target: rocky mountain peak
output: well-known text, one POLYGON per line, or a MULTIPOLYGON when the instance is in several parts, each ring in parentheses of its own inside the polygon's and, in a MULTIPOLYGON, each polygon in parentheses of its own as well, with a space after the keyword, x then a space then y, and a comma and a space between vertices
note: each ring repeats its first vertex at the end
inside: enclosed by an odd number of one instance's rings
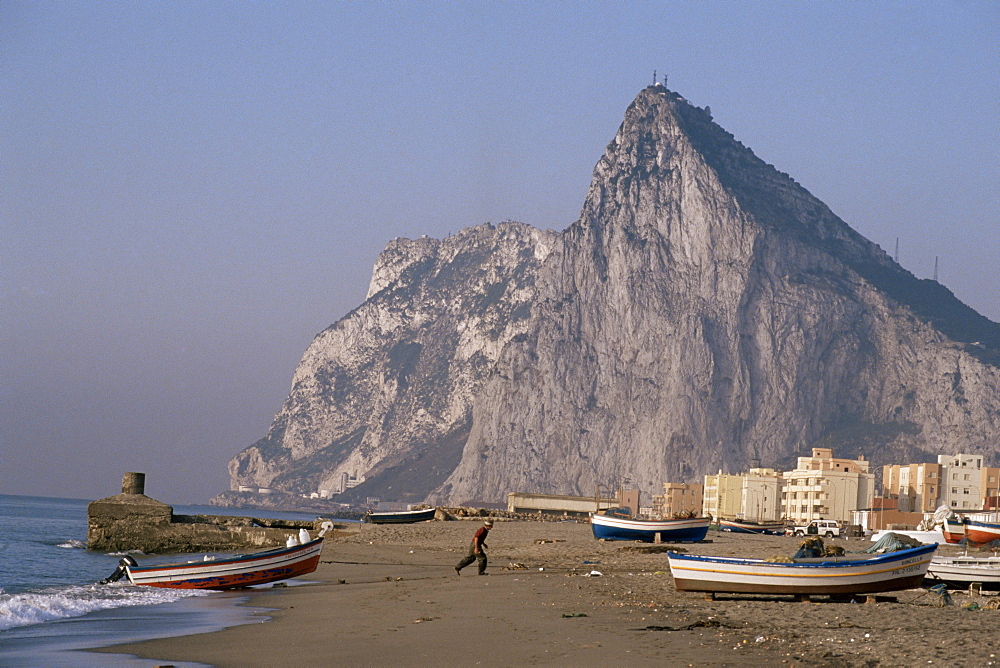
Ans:
POLYGON ((781 468, 816 444, 835 448, 839 456, 865 455, 876 463, 928 460, 938 453, 979 452, 998 464, 1000 419, 1000 326, 972 311, 936 282, 917 280, 787 175, 766 164, 713 121, 710 115, 659 84, 640 91, 597 165, 579 219, 562 233, 544 232, 520 223, 476 226, 447 238, 391 241, 375 264, 366 301, 315 339, 295 373, 292 391, 265 438, 238 455, 229 466, 233 485, 255 485, 302 493, 342 489, 344 480, 359 482, 340 497, 454 503, 503 500, 508 491, 585 494, 627 483, 658 494, 664 481, 693 481, 719 470, 736 472, 753 460, 781 468))

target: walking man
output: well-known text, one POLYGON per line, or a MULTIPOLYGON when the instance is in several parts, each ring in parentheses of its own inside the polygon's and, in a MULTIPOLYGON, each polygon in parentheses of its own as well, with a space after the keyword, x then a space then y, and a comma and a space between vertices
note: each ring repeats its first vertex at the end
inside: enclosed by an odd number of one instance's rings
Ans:
POLYGON ((487 575, 486 571, 487 565, 487 557, 485 550, 487 547, 485 541, 488 534, 493 525, 492 520, 486 520, 483 526, 476 531, 472 540, 468 554, 455 566, 456 575, 460 575, 461 569, 469 565, 474 561, 478 561, 478 575, 487 575))

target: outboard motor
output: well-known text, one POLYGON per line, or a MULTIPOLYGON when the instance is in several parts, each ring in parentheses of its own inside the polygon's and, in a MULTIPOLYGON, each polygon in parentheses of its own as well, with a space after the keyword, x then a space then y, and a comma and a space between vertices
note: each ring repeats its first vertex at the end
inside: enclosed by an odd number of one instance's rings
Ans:
POLYGON ((126 574, 126 570, 129 566, 134 567, 139 565, 131 556, 126 555, 120 560, 117 568, 110 576, 100 581, 99 584, 107 584, 116 582, 122 578, 126 574))

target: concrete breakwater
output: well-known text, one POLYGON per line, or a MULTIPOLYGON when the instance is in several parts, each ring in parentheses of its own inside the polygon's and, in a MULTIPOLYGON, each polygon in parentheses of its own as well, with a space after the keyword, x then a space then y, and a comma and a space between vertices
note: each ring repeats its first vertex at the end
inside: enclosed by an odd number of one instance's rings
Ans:
MULTIPOLYGON (((135 550, 150 553, 259 550, 285 545, 289 536, 298 535, 299 529, 305 528, 315 537, 323 518, 308 522, 216 515, 175 515, 171 506, 144 495, 145 474, 131 472, 124 475, 121 494, 90 502, 88 506, 88 549, 113 552, 135 550)), ((335 523, 335 531, 343 531, 351 525, 335 523)))

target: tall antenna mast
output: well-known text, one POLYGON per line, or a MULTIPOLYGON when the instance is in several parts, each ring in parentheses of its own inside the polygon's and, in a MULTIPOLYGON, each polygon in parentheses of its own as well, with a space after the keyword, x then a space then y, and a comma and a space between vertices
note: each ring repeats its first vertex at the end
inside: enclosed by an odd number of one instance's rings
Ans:
POLYGON ((938 256, 935 256, 934 273, 933 277, 935 282, 938 282, 938 256))
POLYGON ((894 258, 895 262, 899 263, 899 237, 896 237, 895 246, 895 254, 894 258))
POLYGON ((655 86, 657 83, 657 72, 654 68, 653 75, 653 85, 655 86))

